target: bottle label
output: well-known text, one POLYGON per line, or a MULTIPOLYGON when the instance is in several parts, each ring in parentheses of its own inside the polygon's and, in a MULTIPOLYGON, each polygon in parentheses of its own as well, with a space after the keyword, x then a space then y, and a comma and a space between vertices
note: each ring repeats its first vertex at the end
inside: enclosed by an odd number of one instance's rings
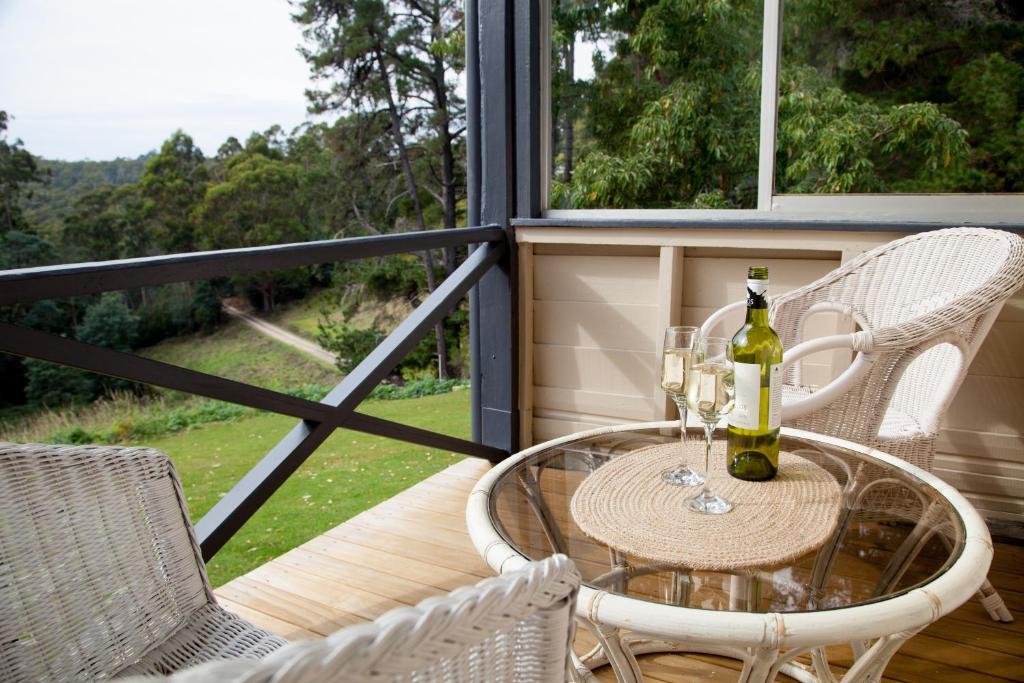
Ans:
POLYGON ((768 406, 767 425, 760 424, 762 376, 762 365, 755 363, 738 363, 734 363, 735 382, 735 401, 733 409, 729 414, 728 421, 729 425, 739 429, 752 430, 775 430, 781 425, 781 382, 782 364, 771 364, 768 370, 768 406))
POLYGON ((735 401, 733 409, 729 414, 728 422, 731 426, 742 429, 753 430, 758 429, 760 406, 761 364, 751 363, 742 363, 736 362, 734 366, 735 384, 735 401))
POLYGON ((767 307, 765 295, 770 281, 763 279, 746 279, 747 293, 747 306, 755 308, 763 308, 767 307))

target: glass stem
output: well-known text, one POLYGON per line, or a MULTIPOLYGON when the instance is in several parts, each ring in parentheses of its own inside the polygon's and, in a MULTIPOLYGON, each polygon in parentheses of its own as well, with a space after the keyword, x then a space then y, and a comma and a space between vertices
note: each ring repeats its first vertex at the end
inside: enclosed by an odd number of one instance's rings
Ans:
POLYGON ((683 456, 683 466, 686 466, 686 455, 687 433, 686 429, 687 415, 687 407, 685 401, 676 401, 676 403, 680 418, 680 437, 683 456))
POLYGON ((704 421, 705 441, 705 457, 704 480, 701 496, 706 499, 711 497, 710 480, 711 480, 710 471, 710 454, 712 446, 713 434, 716 422, 710 422, 704 421))

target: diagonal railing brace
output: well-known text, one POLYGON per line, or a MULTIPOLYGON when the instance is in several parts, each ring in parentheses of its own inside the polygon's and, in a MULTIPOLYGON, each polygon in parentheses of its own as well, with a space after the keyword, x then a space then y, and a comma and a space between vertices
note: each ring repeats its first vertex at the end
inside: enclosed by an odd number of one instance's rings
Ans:
MULTIPOLYGON (((316 449, 341 425, 351 421, 353 428, 368 431, 382 427, 382 421, 359 414, 353 414, 354 409, 437 322, 443 319, 456 304, 501 257, 505 248, 503 243, 489 243, 477 249, 346 377, 320 402, 332 408, 333 418, 331 422, 316 422, 304 420, 297 425, 273 448, 196 524, 196 531, 205 560, 211 558, 230 538, 316 449)), ((494 449, 498 458, 506 454, 494 449)))

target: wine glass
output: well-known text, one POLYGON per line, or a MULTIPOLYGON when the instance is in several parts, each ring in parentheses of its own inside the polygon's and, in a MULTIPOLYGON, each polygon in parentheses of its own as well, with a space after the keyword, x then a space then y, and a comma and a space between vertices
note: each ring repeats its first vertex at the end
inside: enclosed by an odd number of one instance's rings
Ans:
POLYGON ((694 511, 711 514, 721 514, 729 512, 733 507, 731 503, 712 491, 710 485, 711 474, 710 457, 714 429, 717 422, 733 409, 735 392, 731 342, 725 338, 707 337, 699 340, 695 349, 692 366, 686 376, 686 399, 690 409, 698 412, 704 424, 705 436, 705 465, 704 484, 701 493, 688 501, 688 507, 694 511))
POLYGON ((687 326, 673 326, 666 329, 664 339, 661 368, 661 387, 676 404, 680 417, 680 441, 682 452, 680 464, 675 468, 662 474, 663 480, 670 484, 685 486, 696 486, 704 483, 704 477, 689 467, 686 462, 686 447, 687 435, 686 431, 687 413, 685 394, 685 383, 689 370, 694 347, 699 337, 699 328, 687 326))

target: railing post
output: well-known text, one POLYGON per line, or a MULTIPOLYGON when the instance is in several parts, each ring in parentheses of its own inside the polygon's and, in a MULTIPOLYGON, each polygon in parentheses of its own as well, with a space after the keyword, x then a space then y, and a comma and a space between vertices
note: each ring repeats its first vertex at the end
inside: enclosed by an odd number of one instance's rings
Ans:
MULTIPOLYGON (((513 0, 467 0, 473 5, 467 15, 476 17, 474 27, 478 34, 467 37, 468 60, 478 59, 479 66, 467 86, 478 91, 468 94, 467 103, 478 102, 478 110, 468 113, 469 141, 479 141, 479 149, 470 146, 471 170, 476 166, 472 160, 479 154, 478 172, 470 176, 469 195, 472 201, 478 198, 481 218, 506 227, 513 214, 515 197, 515 132, 512 54, 514 45, 513 24, 513 0)), ((513 452, 518 448, 519 425, 517 379, 518 351, 516 251, 512 230, 507 228, 508 249, 502 261, 481 280, 471 301, 471 343, 476 361, 472 370, 473 388, 473 438, 480 443, 513 452)))

